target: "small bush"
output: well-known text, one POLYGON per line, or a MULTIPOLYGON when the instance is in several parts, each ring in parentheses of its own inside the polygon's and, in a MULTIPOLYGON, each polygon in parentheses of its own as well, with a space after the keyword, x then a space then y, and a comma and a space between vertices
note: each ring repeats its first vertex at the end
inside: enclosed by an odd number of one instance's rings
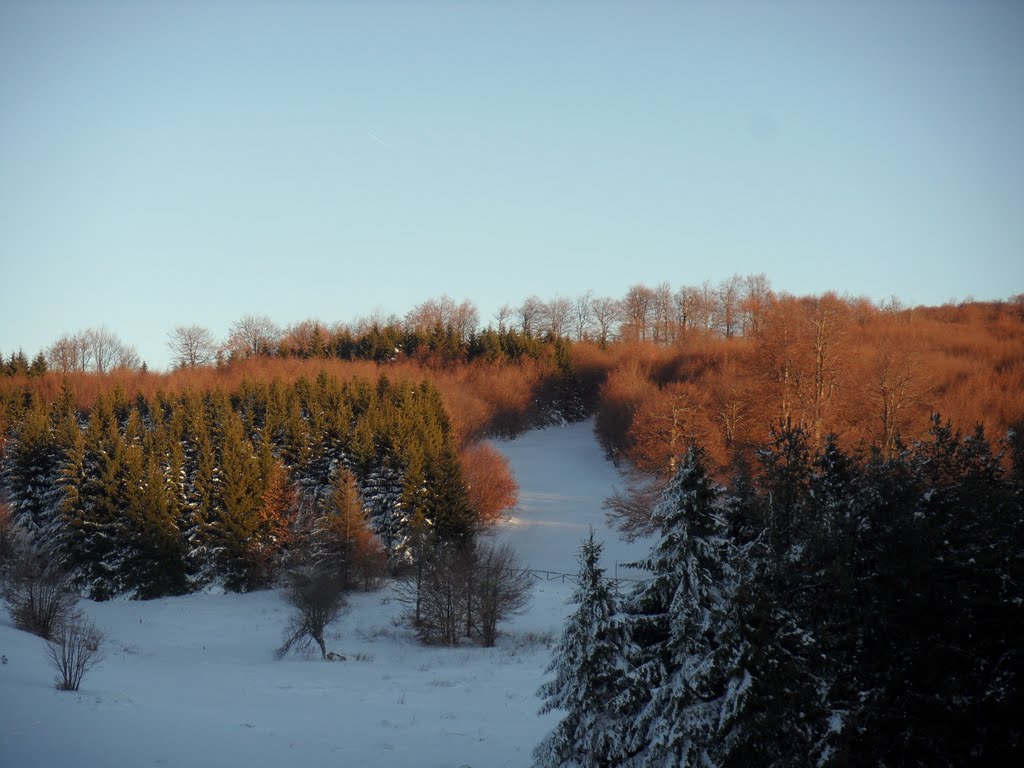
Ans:
POLYGON ((275 652, 276 658, 281 659, 294 647, 308 648, 314 641, 319 648, 323 659, 327 658, 324 634, 327 627, 339 618, 346 604, 342 581, 334 574, 326 571, 308 568, 297 568, 288 575, 288 584, 284 591, 284 598, 294 610, 285 629, 284 642, 275 652))
POLYGON ((51 562, 47 562, 43 555, 24 549, 13 560, 6 577, 0 587, 0 592, 15 626, 49 640, 54 636, 60 625, 71 618, 78 599, 72 587, 69 575, 51 562))
POLYGON ((55 679, 55 685, 59 690, 77 691, 85 674, 104 659, 102 644, 105 638, 92 621, 75 612, 57 628, 52 639, 47 644, 46 650, 48 660, 58 673, 55 679))

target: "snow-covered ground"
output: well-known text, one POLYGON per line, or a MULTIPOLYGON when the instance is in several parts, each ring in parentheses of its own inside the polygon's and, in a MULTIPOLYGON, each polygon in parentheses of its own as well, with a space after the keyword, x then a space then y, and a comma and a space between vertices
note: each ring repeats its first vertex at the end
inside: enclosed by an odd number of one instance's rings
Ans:
MULTIPOLYGON (((571 584, 556 578, 537 582, 530 611, 509 624, 496 649, 419 647, 399 620, 401 609, 385 591, 352 595, 348 612, 329 638, 330 648, 349 657, 344 664, 297 657, 275 662, 271 653, 279 643, 287 612, 276 591, 244 595, 205 594, 143 602, 121 600, 81 605, 108 635, 106 661, 86 676, 80 693, 56 692, 40 639, 13 629, 5 612, 0 617, 0 651, 9 661, 0 667, 0 767, 13 768, 184 766, 303 766, 454 767, 529 766, 531 749, 558 719, 553 715, 538 717, 536 691, 567 611, 571 584)), ((497 535, 512 543, 531 568, 570 573, 576 571, 575 552, 591 524, 606 543, 607 566, 645 554, 646 547, 621 545, 604 525, 600 503, 616 480, 615 469, 602 458, 588 423, 531 432, 516 440, 495 443, 509 457, 520 484, 521 507, 497 535)))

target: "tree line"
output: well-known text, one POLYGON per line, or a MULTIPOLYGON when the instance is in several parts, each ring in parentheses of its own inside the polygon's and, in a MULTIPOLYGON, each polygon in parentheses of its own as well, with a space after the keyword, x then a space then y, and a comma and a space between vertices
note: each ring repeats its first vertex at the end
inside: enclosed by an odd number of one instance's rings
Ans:
POLYGON ((533 753, 540 766, 607 766, 1008 765, 1019 761, 1024 745, 1021 721, 1024 620, 1024 443, 1014 434, 995 451, 981 430, 963 436, 935 417, 927 437, 894 451, 845 452, 830 438, 818 450, 806 429, 784 423, 758 455, 758 466, 736 471, 725 486, 712 481, 708 456, 697 446, 682 450, 674 473, 655 506, 656 542, 643 564, 650 578, 631 594, 619 595, 608 585, 593 538, 583 545, 576 602, 540 693, 546 710, 562 711, 561 722, 533 753))
POLYGON ((999 434, 1024 417, 1024 313, 1018 304, 976 304, 931 308, 879 308, 836 294, 802 297, 770 294, 749 323, 744 336, 698 335, 676 340, 671 346, 623 344, 604 350, 577 344, 573 354, 577 373, 587 379, 595 371, 597 431, 608 453, 649 475, 671 476, 681 446, 698 439, 719 468, 727 467, 737 453, 750 452, 765 442, 771 425, 786 420, 805 429, 818 446, 828 433, 849 445, 877 445, 887 456, 895 453, 900 440, 918 439, 927 432, 931 413, 944 412, 958 423, 983 424, 990 433, 999 434))
POLYGON ((459 445, 438 389, 429 383, 387 378, 342 380, 322 373, 313 380, 244 381, 229 392, 219 388, 130 397, 120 388, 98 393, 87 411, 77 408, 75 393, 66 382, 58 397, 48 401, 27 390, 5 401, 4 413, 10 425, 2 459, 2 490, 13 526, 26 534, 31 548, 63 563, 73 574, 76 587, 97 600, 128 593, 141 598, 186 593, 217 579, 230 589, 244 591, 272 584, 280 568, 300 550, 303 560, 331 557, 348 584, 369 580, 389 565, 395 569, 414 560, 426 542, 467 542, 515 501, 515 485, 502 458, 485 446, 459 445))

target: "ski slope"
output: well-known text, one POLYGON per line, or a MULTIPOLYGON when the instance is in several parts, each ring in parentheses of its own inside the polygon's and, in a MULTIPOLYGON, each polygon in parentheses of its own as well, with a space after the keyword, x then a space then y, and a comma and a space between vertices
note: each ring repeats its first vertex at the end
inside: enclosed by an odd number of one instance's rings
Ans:
MULTIPOLYGON (((329 647, 349 658, 341 664, 294 656, 276 662, 271 654, 280 641, 287 610, 275 590, 245 595, 201 594, 143 602, 119 599, 105 603, 82 602, 82 607, 107 634, 105 662, 87 675, 80 693, 56 692, 40 639, 13 629, 5 612, 0 618, 0 651, 9 661, 0 667, 0 765, 4 768, 96 768, 269 766, 402 768, 529 767, 531 749, 557 720, 557 715, 538 716, 536 693, 568 608, 571 584, 557 577, 537 582, 529 612, 510 623, 495 649, 419 647, 401 621, 401 609, 387 590, 351 596, 349 611, 329 636, 329 647)), ((644 547, 621 545, 605 527, 600 503, 617 478, 614 468, 604 460, 587 423, 533 432, 495 445, 508 456, 519 480, 521 502, 512 519, 494 535, 515 545, 530 568, 575 573, 575 551, 591 525, 608 546, 608 566, 646 553, 644 547)))

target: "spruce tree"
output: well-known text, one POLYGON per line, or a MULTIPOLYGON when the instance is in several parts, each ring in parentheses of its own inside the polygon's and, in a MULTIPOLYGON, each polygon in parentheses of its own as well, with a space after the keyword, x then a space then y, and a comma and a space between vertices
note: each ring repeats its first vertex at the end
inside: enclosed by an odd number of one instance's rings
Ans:
POLYGON ((578 556, 580 568, 572 601, 577 607, 569 618, 547 671, 553 678, 542 685, 538 692, 543 701, 540 714, 564 709, 565 715, 555 728, 533 751, 534 763, 541 768, 558 768, 572 764, 584 768, 600 768, 616 765, 614 734, 621 732, 623 725, 604 705, 617 694, 622 683, 623 672, 621 627, 616 620, 616 596, 600 564, 603 545, 595 540, 592 532, 582 544, 578 556))
POLYGON ((258 529, 262 483, 252 445, 244 433, 242 422, 236 413, 229 411, 223 415, 223 435, 219 451, 221 479, 217 489, 218 509, 219 514, 212 525, 219 571, 223 577, 227 588, 236 591, 247 591, 259 583, 259 575, 251 556, 251 542, 258 529))
POLYGON ((58 482, 62 464, 62 451, 52 428, 48 407, 34 398, 2 454, 2 484, 6 491, 14 525, 26 535, 31 546, 38 551, 49 550, 61 536, 62 529, 60 488, 58 482))
POLYGON ((628 671, 623 689, 612 704, 626 726, 617 743, 621 760, 631 765, 678 766, 718 764, 715 756, 721 712, 733 679, 745 671, 737 668, 738 644, 731 614, 733 579, 731 569, 732 552, 727 534, 728 523, 719 502, 721 493, 707 474, 707 457, 699 447, 689 449, 659 502, 656 514, 662 522, 661 536, 645 566, 652 577, 631 596, 624 606, 628 671))
POLYGON ((123 511, 125 498, 123 466, 125 447, 110 400, 100 395, 94 404, 85 434, 80 486, 73 506, 68 510, 72 529, 70 543, 77 579, 93 600, 105 600, 119 593, 123 587, 124 559, 130 534, 123 511))

